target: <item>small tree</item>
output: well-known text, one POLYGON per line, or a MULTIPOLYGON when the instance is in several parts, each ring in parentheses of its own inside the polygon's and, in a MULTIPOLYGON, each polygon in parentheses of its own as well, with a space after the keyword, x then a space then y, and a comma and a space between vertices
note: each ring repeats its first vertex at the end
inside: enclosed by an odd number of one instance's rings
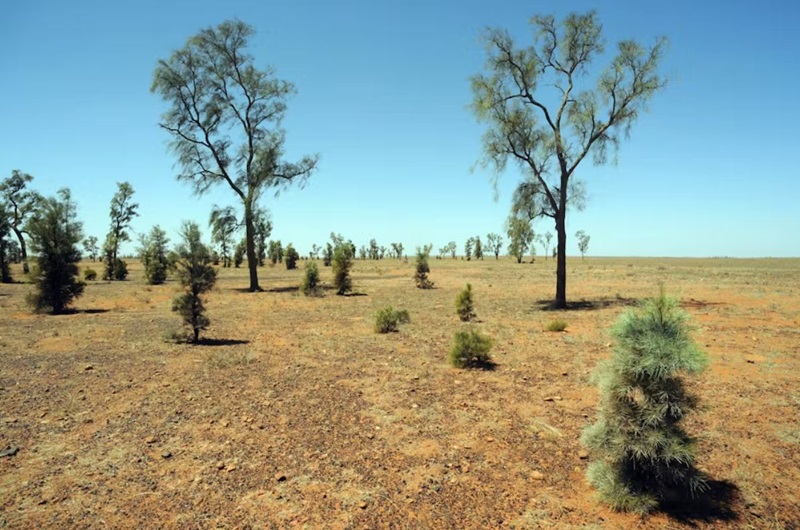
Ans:
POLYGON ((464 249, 466 261, 470 261, 472 257, 474 241, 472 237, 471 237, 466 240, 464 249))
POLYGON ((452 259, 456 259, 457 247, 457 243, 454 241, 450 241, 448 244, 448 249, 452 259))
POLYGON ((28 274, 30 270, 27 257, 27 250, 24 236, 27 232, 24 226, 31 213, 36 209, 41 197, 38 193, 27 189, 27 185, 33 180, 33 176, 14 169, 11 176, 0 183, 0 198, 6 206, 6 214, 10 228, 16 236, 19 244, 24 274, 28 274))
POLYGON ((479 235, 473 238, 474 243, 474 247, 473 254, 476 260, 478 259, 483 260, 483 247, 482 242, 479 235))
POLYGON ((214 206, 209 217, 209 225, 211 229, 211 238, 212 242, 218 244, 221 252, 222 261, 223 267, 230 267, 232 262, 231 255, 234 252, 232 248, 234 235, 239 229, 239 224, 236 218, 234 207, 229 206, 222 208, 214 206))
POLYGON ((370 259, 375 260, 379 259, 380 250, 378 244, 374 238, 370 240, 369 245, 368 253, 370 259))
POLYGON ((299 254, 290 242, 285 249, 284 258, 285 265, 287 270, 292 270, 297 268, 297 262, 300 258, 299 254))
POLYGON ((512 215, 507 221, 507 234, 509 238, 509 253, 516 258, 517 263, 521 263, 524 256, 529 247, 532 243, 534 236, 533 231, 528 220, 512 215))
POLYGON ((127 182, 117 182, 118 192, 112 197, 110 212, 111 225, 103 247, 105 266, 103 278, 107 280, 124 280, 127 276, 127 265, 118 255, 120 244, 131 239, 128 233, 132 219, 137 216, 138 204, 131 201, 134 191, 131 185, 127 182))
POLYGON ((549 253, 549 249, 553 235, 552 233, 546 232, 545 234, 537 236, 544 249, 545 260, 547 260, 549 253))
MULTIPOLYGON (((253 225, 254 229, 255 255, 258 266, 264 266, 264 261, 267 256, 268 249, 267 244, 267 240, 271 233, 273 227, 269 213, 266 210, 258 208, 254 213, 253 225)), ((251 289, 251 292, 260 290, 260 287, 256 289, 251 289)), ((251 280, 252 283, 252 275, 251 280)))
POLYGON ((591 237, 582 230, 578 230, 575 235, 578 241, 578 247, 581 254, 583 260, 588 249, 589 242, 591 237))
POLYGON ((491 365, 491 358, 489 352, 492 346, 492 340, 479 332, 475 329, 471 329, 464 331, 459 331, 455 333, 454 340, 449 353, 449 359, 451 364, 457 368, 488 367, 491 365))
POLYGON ((246 251, 246 242, 243 238, 236 247, 234 251, 233 259, 234 267, 238 269, 243 262, 246 251))
POLYGON ((455 306, 456 304, 456 311, 461 321, 467 322, 475 319, 476 315, 474 308, 474 303, 471 284, 467 283, 465 289, 460 292, 457 296, 455 306))
POLYGON ((434 284, 428 278, 428 274, 430 271, 428 260, 432 247, 430 244, 422 247, 417 247, 416 265, 414 278, 416 282, 416 286, 421 289, 430 289, 434 287, 434 284))
POLYGON ((305 265, 303 282, 301 290, 305 296, 310 296, 317 295, 319 291, 320 276, 316 262, 310 261, 305 265))
POLYGON ((321 250, 322 250, 320 246, 316 244, 312 244, 312 247, 309 253, 309 258, 313 260, 319 259, 318 258, 321 250))
POLYGON ((211 251, 201 242, 201 235, 198 225, 192 222, 185 222, 181 231, 182 242, 176 250, 178 257, 176 264, 178 280, 186 291, 174 299, 172 309, 180 314, 192 333, 194 343, 198 343, 200 330, 206 330, 210 322, 206 315, 202 295, 213 288, 216 280, 216 271, 211 264, 211 251))
POLYGON ((601 398, 597 422, 583 432, 582 441, 597 459, 588 468, 589 481, 597 489, 601 500, 616 509, 644 513, 651 511, 662 501, 680 496, 693 496, 706 487, 705 477, 694 467, 694 443, 678 423, 696 407, 696 399, 686 391, 680 373, 698 373, 704 369, 709 360, 689 336, 688 315, 679 308, 676 300, 666 295, 662 287, 660 297, 645 303, 639 311, 632 310, 623 314, 612 331, 616 344, 613 358, 598 366, 593 379, 600 388, 601 398))
POLYGON ((161 229, 157 224, 151 230, 149 234, 140 236, 140 243, 139 254, 145 270, 145 278, 147 283, 153 285, 163 284, 166 281, 169 264, 167 256, 168 252, 167 246, 169 242, 165 231, 161 229))
POLYGON ((333 258, 334 251, 334 247, 330 243, 326 243, 326 245, 323 251, 323 266, 331 266, 333 258))
POLYGON ((7 212, 4 204, 0 203, 0 283, 11 283, 13 279, 10 272, 10 267, 11 257, 9 236, 11 229, 9 221, 10 217, 7 212))
POLYGON ((366 260, 368 255, 368 251, 366 247, 363 245, 358 249, 359 259, 362 260, 366 260))
POLYGON ((30 236, 32 250, 38 254, 36 269, 33 274, 36 290, 28 296, 28 303, 37 311, 48 311, 54 314, 63 313, 76 297, 81 295, 86 284, 77 279, 79 272, 77 264, 81 258, 78 246, 82 238, 82 224, 76 220, 76 206, 72 201, 69 189, 63 188, 58 192, 58 196, 40 200, 36 213, 30 217, 25 230, 30 236))
POLYGON ((267 253, 270 261, 272 265, 275 265, 283 260, 284 254, 284 250, 282 244, 280 240, 270 240, 267 253))
POLYGON ((402 259, 404 247, 402 243, 391 243, 392 251, 393 251, 393 255, 397 260, 402 259))
POLYGON ((334 284, 337 290, 337 295, 343 295, 352 291, 352 281, 350 277, 350 270, 352 266, 352 261, 353 257, 350 245, 343 243, 338 243, 333 253, 332 262, 334 277, 334 284))
POLYGON ((502 249, 503 243, 503 239, 501 235, 495 233, 491 233, 487 235, 487 246, 492 254, 494 254, 496 259, 499 259, 499 255, 502 249))
POLYGON ((94 236, 89 236, 83 240, 82 244, 84 248, 84 251, 89 259, 96 262, 99 251, 98 242, 98 238, 94 236))

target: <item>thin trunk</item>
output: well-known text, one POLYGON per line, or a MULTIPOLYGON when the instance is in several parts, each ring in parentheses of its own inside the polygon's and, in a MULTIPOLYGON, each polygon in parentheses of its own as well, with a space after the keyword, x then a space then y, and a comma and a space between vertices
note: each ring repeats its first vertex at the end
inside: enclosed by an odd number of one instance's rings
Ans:
POLYGON ((252 205, 251 201, 245 201, 244 205, 245 209, 246 241, 246 250, 250 280, 249 292, 257 292, 262 290, 258 284, 257 269, 258 264, 255 249, 255 233, 252 205))
POLYGON ((23 266, 23 273, 27 275, 30 271, 27 256, 26 244, 22 233, 18 230, 16 226, 11 226, 16 235, 18 239, 20 245, 21 255, 23 266))
POLYGON ((564 309, 567 307, 566 294, 566 282, 567 278, 566 269, 566 239, 567 237, 565 223, 565 208, 562 208, 556 215, 557 249, 557 280, 555 301, 553 307, 556 309, 564 309))

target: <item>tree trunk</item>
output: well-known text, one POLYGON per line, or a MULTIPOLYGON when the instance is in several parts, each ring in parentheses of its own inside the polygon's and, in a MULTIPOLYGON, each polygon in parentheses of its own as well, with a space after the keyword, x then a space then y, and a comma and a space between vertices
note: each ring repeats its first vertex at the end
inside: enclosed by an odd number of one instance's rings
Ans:
POLYGON ((12 228, 19 241, 22 261, 23 267, 23 274, 29 274, 30 270, 27 258, 27 254, 26 245, 24 238, 21 232, 13 225, 12 228))
POLYGON ((557 212, 556 219, 557 245, 557 278, 556 293, 553 307, 556 309, 564 309, 567 307, 566 294, 566 282, 567 278, 566 267, 566 234, 565 217, 566 209, 562 208, 557 212))
POLYGON ((257 292, 262 290, 258 284, 257 267, 258 266, 255 249, 255 230, 253 220, 252 201, 245 201, 244 207, 245 211, 246 239, 246 250, 250 280, 249 292, 257 292))

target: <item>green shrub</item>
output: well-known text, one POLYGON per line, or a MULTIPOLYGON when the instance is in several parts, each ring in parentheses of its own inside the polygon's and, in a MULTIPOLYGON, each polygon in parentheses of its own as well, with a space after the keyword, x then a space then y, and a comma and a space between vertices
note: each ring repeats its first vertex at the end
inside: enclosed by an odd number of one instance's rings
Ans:
POLYGON ((377 311, 375 323, 375 331, 378 333, 386 333, 398 331, 399 324, 411 321, 407 310, 399 310, 389 306, 377 311))
POLYGON ((474 329, 456 332, 452 346, 449 353, 449 360, 452 365, 459 368, 480 367, 486 367, 491 365, 491 359, 489 352, 492 346, 492 340, 474 329))
POLYGON ((472 295, 472 289, 471 284, 467 283, 465 289, 458 293, 456 300, 456 311, 461 321, 467 322, 476 318, 476 315, 474 311, 474 303, 472 295))
POLYGON ((90 268, 88 268, 83 271, 83 276, 85 280, 89 281, 93 281, 97 279, 97 272, 90 268))
POLYGON ((304 295, 309 296, 319 295, 319 287, 320 277, 317 265, 314 261, 310 262, 306 263, 304 270, 304 277, 301 289, 304 295))
POLYGON ((286 248, 284 254, 284 260, 287 270, 292 270, 297 268, 297 262, 300 258, 299 254, 290 242, 286 248))
POLYGON ((117 258, 114 264, 113 271, 113 279, 119 281, 125 280, 127 278, 128 274, 127 264, 123 259, 117 258))
POLYGON ((561 332, 565 331, 568 326, 566 321, 559 319, 551 321, 545 326, 545 330, 549 332, 561 332))
POLYGON ((417 247, 416 268, 414 277, 417 287, 423 289, 431 289, 435 286, 428 278, 428 274, 430 271, 428 260, 432 245, 425 245, 423 248, 417 247))
POLYGON ((616 344, 613 358, 598 366, 593 378, 601 393, 597 422, 584 430, 581 440, 596 460, 591 463, 587 473, 590 483, 598 490, 599 498, 614 509, 642 514, 652 511, 663 501, 690 498, 707 488, 705 476, 694 467, 695 454, 693 441, 678 423, 696 407, 696 399, 686 391, 680 373, 698 373, 707 366, 708 359, 689 336, 688 315, 679 308, 676 300, 666 296, 663 288, 659 297, 644 304, 638 311, 630 310, 622 315, 612 331, 616 344))
POLYGON ((205 313, 205 308, 201 295, 213 288, 216 280, 216 271, 211 264, 212 257, 210 251, 201 241, 200 230, 196 223, 188 222, 183 225, 181 233, 184 242, 175 250, 178 257, 176 264, 178 279, 186 292, 173 300, 172 310, 177 312, 183 317, 184 323, 190 328, 194 343, 199 342, 199 332, 207 328, 210 322, 205 313))
POLYGON ((169 240, 166 235, 166 232, 157 225, 151 229, 150 234, 142 234, 139 239, 141 245, 138 250, 141 261, 144 266, 145 279, 148 284, 153 285, 163 284, 167 278, 167 273, 169 266, 168 251, 167 247, 169 240))
POLYGON ((344 244, 338 244, 333 252, 332 263, 334 275, 334 284, 337 290, 337 295, 344 295, 352 290, 352 281, 349 274, 352 264, 352 256, 349 248, 344 244))
POLYGON ((233 260, 235 268, 239 268, 243 262, 246 251, 246 241, 242 240, 236 247, 234 250, 233 260))

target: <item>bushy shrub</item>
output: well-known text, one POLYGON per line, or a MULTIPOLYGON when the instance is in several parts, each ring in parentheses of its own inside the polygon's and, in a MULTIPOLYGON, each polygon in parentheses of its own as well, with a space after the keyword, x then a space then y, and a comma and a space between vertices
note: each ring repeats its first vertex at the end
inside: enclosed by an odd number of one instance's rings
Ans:
POLYGON ((94 269, 88 268, 83 271, 83 276, 85 280, 89 281, 93 281, 97 279, 97 273, 94 269))
POLYGON ((566 321, 559 319, 551 321, 545 326, 545 330, 549 332, 561 332, 565 331, 568 326, 566 321))
POLYGON ((205 313, 205 308, 201 295, 213 288, 216 280, 216 271, 211 264, 211 252, 202 242, 199 228, 196 223, 188 222, 183 225, 181 233, 184 242, 175 250, 178 257, 176 264, 178 280, 186 291, 173 300, 172 310, 177 312, 183 317, 184 323, 190 328, 195 344, 199 341, 199 332, 207 328, 210 322, 205 313))
POLYGON ((474 304, 471 284, 467 283, 465 289, 460 292, 457 296, 455 305, 457 313, 461 321, 467 322, 477 318, 474 309, 474 304))
POLYGON ((82 238, 82 224, 76 220, 76 209, 68 189, 60 189, 58 198, 54 197, 43 199, 39 205, 37 214, 31 217, 25 229, 30 237, 32 250, 38 254, 37 265, 33 273, 33 281, 37 289, 28 295, 27 302, 37 311, 49 311, 54 314, 63 313, 75 298, 80 297, 86 284, 76 278, 79 272, 77 264, 81 257, 78 245, 82 238))
POLYGON ((692 497, 706 488, 706 479, 694 466, 695 455, 693 441, 678 423, 696 407, 696 399, 686 391, 680 373, 699 373, 708 363, 707 357, 689 336, 688 315, 679 308, 676 300, 667 296, 662 289, 659 297, 644 304, 639 311, 631 310, 623 314, 611 332, 616 342, 613 358, 598 366, 593 377, 601 395, 597 421, 583 432, 582 440, 596 460, 590 464, 587 475, 591 484, 598 490, 599 498, 615 509, 643 514, 653 510, 663 501, 692 497))
POLYGON ((169 241, 166 235, 166 232, 156 225, 151 230, 149 234, 140 236, 140 240, 139 255, 144 267, 145 278, 147 283, 153 285, 163 284, 167 278, 167 273, 169 266, 168 250, 167 247, 169 241))
POLYGON ((434 284, 428 278, 428 274, 430 271, 428 260, 432 245, 425 245, 423 248, 417 247, 416 268, 414 277, 417 287, 423 289, 430 289, 434 287, 434 284))
POLYGON ((399 324, 411 321, 407 310, 394 309, 393 307, 389 306, 377 311, 375 323, 375 331, 378 333, 386 333, 398 331, 399 324))
POLYGON ((349 246, 343 244, 338 244, 333 253, 332 262, 334 277, 334 284, 337 290, 337 295, 343 295, 352 291, 352 281, 349 274, 352 264, 352 257, 349 246))
POLYGON ((334 249, 331 243, 327 243, 323 251, 323 265, 327 267, 332 265, 334 249))
POLYGON ((246 251, 246 241, 242 240, 236 247, 234 251, 233 260, 235 268, 239 268, 243 262, 246 251))
POLYGON ((284 260, 287 270, 292 270, 297 268, 297 262, 300 258, 299 254, 290 242, 286 248, 284 254, 284 260))
POLYGON ((309 296, 319 295, 319 287, 320 277, 317 265, 315 262, 311 261, 306 263, 304 270, 304 274, 303 283, 301 289, 304 295, 309 296))
POLYGON ((487 367, 491 365, 491 358, 489 352, 493 343, 491 339, 483 335, 475 329, 468 329, 470 330, 456 332, 449 354, 450 363, 454 366, 459 368, 480 367, 487 367))

